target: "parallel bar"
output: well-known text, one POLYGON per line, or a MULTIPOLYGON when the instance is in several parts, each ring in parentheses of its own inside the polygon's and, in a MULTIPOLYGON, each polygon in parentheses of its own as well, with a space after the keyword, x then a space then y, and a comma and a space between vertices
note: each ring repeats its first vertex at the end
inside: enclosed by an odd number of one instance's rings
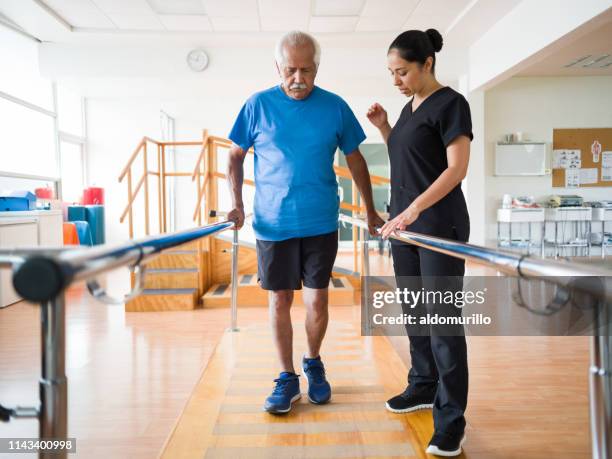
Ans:
MULTIPOLYGON (((41 377, 39 385, 40 401, 39 436, 41 440, 48 439, 67 439, 67 428, 68 424, 67 411, 67 382, 65 372, 65 296, 61 294, 52 300, 41 304, 41 377)), ((39 459, 67 458, 67 451, 56 453, 39 453, 39 459)))
MULTIPOLYGON (((612 276, 612 271, 588 265, 562 261, 546 260, 514 253, 427 235, 405 231, 397 231, 392 238, 403 242, 422 247, 451 256, 491 267, 505 274, 530 278, 544 278, 565 287, 571 278, 586 276, 606 278, 612 276)), ((341 215, 338 219, 362 228, 367 228, 367 224, 364 220, 341 215)), ((605 291, 605 299, 612 302, 612 292, 605 291)))
POLYGON ((235 223, 228 221, 221 222, 168 234, 153 236, 115 246, 109 244, 87 248, 74 249, 61 252, 51 251, 46 254, 42 251, 15 250, 8 252, 0 252, 0 258, 20 256, 26 258, 25 262, 14 268, 13 281, 16 290, 24 298, 31 301, 48 301, 58 295, 73 282, 80 280, 86 280, 113 269, 129 265, 136 265, 146 262, 163 251, 210 235, 231 228, 235 223))

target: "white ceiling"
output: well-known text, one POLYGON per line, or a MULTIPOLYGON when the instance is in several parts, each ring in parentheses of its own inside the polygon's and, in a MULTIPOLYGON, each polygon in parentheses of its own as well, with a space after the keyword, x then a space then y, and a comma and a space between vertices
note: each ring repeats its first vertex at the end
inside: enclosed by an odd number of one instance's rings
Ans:
POLYGON ((436 27, 443 33, 463 11, 473 2, 469 0, 34 0, 69 25, 74 32, 85 31, 124 32, 128 31, 187 32, 199 31, 208 32, 275 32, 283 30, 300 29, 318 33, 381 32, 392 32, 414 28, 436 27))
POLYGON ((585 34, 581 34, 579 29, 575 33, 576 37, 549 55, 544 57, 519 73, 518 76, 606 76, 612 75, 612 9, 597 19, 602 24, 585 34))

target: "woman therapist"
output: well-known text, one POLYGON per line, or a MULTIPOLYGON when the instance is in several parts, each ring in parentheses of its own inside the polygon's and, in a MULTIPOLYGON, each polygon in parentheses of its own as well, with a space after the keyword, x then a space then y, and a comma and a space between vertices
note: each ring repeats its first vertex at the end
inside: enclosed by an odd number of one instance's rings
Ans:
MULTIPOLYGON (((388 147, 391 172, 391 218, 381 229, 383 237, 387 238, 397 230, 406 230, 466 242, 469 236, 469 216, 460 184, 466 175, 468 166, 472 129, 469 105, 463 96, 438 82, 435 76, 436 53, 442 48, 442 38, 438 31, 430 29, 426 31, 411 30, 402 33, 390 45, 387 56, 388 64, 394 84, 403 95, 410 98, 393 129, 389 124, 386 111, 377 103, 371 106, 366 116, 380 131, 388 147)), ((387 401, 386 408, 394 413, 404 413, 433 407, 434 433, 426 452, 442 456, 455 456, 461 454, 465 427, 464 413, 467 405, 468 383, 467 350, 465 336, 438 336, 433 333, 423 336, 409 335, 412 366, 408 375, 408 385, 404 392, 387 401)), ((460 280, 465 272, 464 261, 392 239, 392 253, 396 278, 411 276, 421 279, 425 276, 458 276, 460 280)))

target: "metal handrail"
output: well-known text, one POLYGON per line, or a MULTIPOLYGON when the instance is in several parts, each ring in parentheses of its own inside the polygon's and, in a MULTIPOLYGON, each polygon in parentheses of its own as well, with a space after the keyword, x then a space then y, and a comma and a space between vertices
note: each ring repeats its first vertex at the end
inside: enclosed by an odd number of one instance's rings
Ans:
MULTIPOLYGON (((399 241, 418 246, 451 256, 491 267, 505 274, 509 275, 535 279, 544 277, 548 281, 567 288, 575 277, 591 277, 612 278, 612 270, 599 267, 559 260, 547 260, 536 257, 457 241, 408 231, 397 231, 389 237, 399 241)), ((367 230, 368 226, 365 220, 340 214, 339 220, 367 230)), ((602 298, 612 303, 612 290, 603 290, 604 297, 602 298)), ((599 294, 603 292, 589 292, 599 294)))
POLYGON ((234 226, 233 222, 225 221, 174 233, 152 236, 114 246, 108 244, 90 248, 63 250, 32 250, 22 249, 0 250, 0 265, 3 258, 13 262, 13 282, 15 289, 24 299, 35 302, 51 301, 73 282, 88 279, 105 272, 124 266, 139 265, 163 251, 216 233, 234 226), (32 282, 32 279, 45 279, 45 282, 32 282))
MULTIPOLYGON (((593 459, 612 459, 612 331, 610 325, 612 321, 612 293, 607 281, 612 278, 612 270, 563 261, 546 260, 536 257, 509 252, 408 231, 396 231, 390 237, 399 241, 479 264, 489 266, 505 274, 528 279, 540 279, 570 289, 578 289, 601 300, 598 305, 600 313, 594 315, 595 319, 594 334, 591 339, 591 352, 589 372, 590 418, 592 453, 593 459), (595 284, 575 282, 576 278, 585 276, 601 279, 605 282, 596 283, 604 288, 596 291, 591 288, 595 284)), ((368 225, 363 219, 340 215, 339 220, 363 229, 363 245, 364 275, 362 286, 365 298, 369 298, 367 233, 368 225)), ((369 319, 368 303, 366 299, 363 314, 369 319)), ((370 330, 369 320, 366 318, 366 331, 370 330)))
MULTIPOLYGON (((108 245, 78 249, 22 249, 0 250, 0 267, 12 267, 14 288, 24 299, 41 303, 41 352, 40 406, 31 408, 18 407, 11 409, 0 406, 0 420, 6 421, 12 418, 39 418, 39 438, 44 439, 66 439, 68 434, 67 381, 65 370, 65 289, 75 281, 84 280, 90 281, 98 275, 123 266, 138 268, 139 275, 136 284, 142 286, 143 264, 168 249, 232 228, 236 241, 238 232, 233 221, 223 221, 170 234, 162 234, 114 246, 108 245)), ((96 298, 109 302, 109 298, 96 282, 87 286, 96 298)), ((67 458, 67 452, 41 451, 38 458, 50 459, 67 458)), ((236 330, 235 311, 232 311, 232 329, 236 330)), ((232 275, 236 276, 237 266, 232 266, 232 275)), ((132 297, 138 293, 134 291, 125 298, 132 297)), ((233 277, 232 283, 237 284, 237 277, 233 277)), ((237 254, 232 262, 237 262, 237 254)))

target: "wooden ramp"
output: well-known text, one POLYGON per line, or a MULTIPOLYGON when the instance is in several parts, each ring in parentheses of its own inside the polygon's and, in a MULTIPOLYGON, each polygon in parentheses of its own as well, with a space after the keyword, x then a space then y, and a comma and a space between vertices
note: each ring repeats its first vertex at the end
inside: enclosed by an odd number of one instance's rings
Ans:
MULTIPOLYGON (((239 307, 259 307, 268 305, 268 292, 260 287, 257 282, 257 274, 245 274, 239 276, 238 287, 237 303, 239 307)), ((329 306, 349 306, 355 303, 354 299, 355 289, 349 280, 345 277, 332 277, 328 286, 329 301, 329 306)), ((202 303, 204 308, 223 307, 229 307, 231 303, 231 283, 214 284, 202 297, 202 303)), ((297 306, 304 306, 302 295, 303 290, 295 290, 293 304, 297 306)))
MULTIPOLYGON (((306 398, 307 381, 301 376, 302 398, 288 415, 271 415, 262 411, 263 400, 271 392, 278 370, 270 330, 263 326, 244 328, 238 333, 226 332, 165 445, 160 458, 336 458, 383 457, 426 458, 425 449, 433 430, 431 410, 401 415, 390 413, 384 409, 384 401, 405 387, 406 368, 385 337, 361 337, 356 323, 331 321, 322 353, 332 388, 332 400, 329 404, 320 406, 310 404, 306 398)), ((303 324, 294 323, 294 340, 296 371, 301 372, 299 365, 305 344, 303 324)))

